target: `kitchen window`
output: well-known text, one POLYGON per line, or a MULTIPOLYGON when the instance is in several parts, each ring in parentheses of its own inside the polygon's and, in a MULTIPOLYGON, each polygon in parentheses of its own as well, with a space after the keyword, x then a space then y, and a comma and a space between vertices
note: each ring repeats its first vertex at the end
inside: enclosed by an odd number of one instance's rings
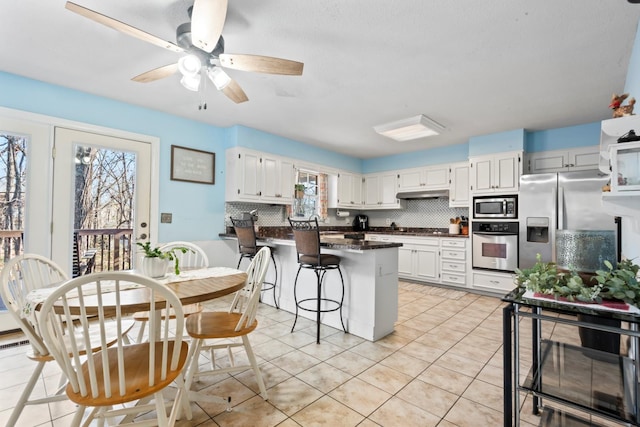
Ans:
POLYGON ((293 216, 309 218, 316 214, 322 222, 327 216, 327 176, 314 171, 302 170, 298 170, 296 174, 296 192, 292 208, 293 216))

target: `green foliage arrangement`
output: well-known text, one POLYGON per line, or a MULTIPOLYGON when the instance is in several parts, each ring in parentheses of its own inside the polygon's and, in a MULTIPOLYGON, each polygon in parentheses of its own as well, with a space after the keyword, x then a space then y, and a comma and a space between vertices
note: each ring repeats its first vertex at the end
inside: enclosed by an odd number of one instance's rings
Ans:
POLYGON ((603 261, 608 270, 597 270, 589 283, 585 283, 580 275, 576 271, 564 272, 559 272, 555 263, 551 262, 542 262, 540 254, 538 254, 536 264, 528 269, 516 269, 516 282, 518 286, 537 293, 552 296, 557 300, 564 299, 571 302, 600 303, 604 300, 619 300, 635 306, 640 307, 640 286, 638 282, 638 272, 640 267, 629 260, 622 260, 615 269, 610 261, 603 261))
POLYGON ((179 259, 176 255, 176 251, 183 253, 194 252, 194 251, 188 248, 184 247, 174 247, 168 250, 163 251, 158 247, 151 248, 150 242, 135 242, 143 251, 146 257, 151 258, 155 258, 166 259, 170 261, 174 261, 174 271, 176 275, 180 275, 179 263, 179 259))

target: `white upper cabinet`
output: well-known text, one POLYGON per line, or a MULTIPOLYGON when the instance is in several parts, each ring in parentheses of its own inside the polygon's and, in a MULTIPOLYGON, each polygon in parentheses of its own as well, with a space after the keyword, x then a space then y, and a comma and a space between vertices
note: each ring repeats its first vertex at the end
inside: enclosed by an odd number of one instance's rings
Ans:
POLYGON ((226 169, 227 173, 226 180, 226 201, 259 201, 261 196, 259 187, 260 173, 260 157, 259 153, 253 152, 244 152, 237 149, 229 149, 226 153, 226 169))
POLYGON ((347 172, 340 172, 338 175, 338 202, 337 200, 338 207, 347 208, 356 208, 361 209, 363 205, 362 194, 362 182, 363 180, 361 175, 347 172))
POLYGON ((241 201, 280 204, 291 204, 293 199, 293 183, 295 175, 293 162, 289 159, 283 158, 238 147, 234 147, 226 151, 226 201, 241 201))
POLYGON ((565 150, 556 150, 530 153, 525 155, 526 169, 528 173, 547 173, 598 169, 600 156, 599 146, 591 146, 587 147, 582 147, 565 150))
POLYGON ((288 204, 292 203, 293 199, 295 172, 293 161, 285 158, 281 158, 264 154, 261 159, 262 200, 266 202, 270 202, 278 204, 288 204))
POLYGON ((444 165, 438 165, 426 167, 401 170, 399 173, 398 182, 398 191, 406 191, 432 189, 449 189, 449 164, 444 165))
POLYGON ((522 152, 509 152, 505 153, 483 156, 479 156, 470 158, 470 189, 475 194, 518 191, 519 185, 519 180, 522 173, 522 152))
POLYGON ((469 162, 461 162, 459 163, 450 164, 449 175, 450 179, 449 192, 449 207, 469 207, 469 162))
POLYGON ((364 176, 364 186, 363 190, 364 196, 364 209, 387 209, 402 208, 401 201, 396 199, 397 189, 398 172, 393 171, 380 173, 370 174, 364 176))

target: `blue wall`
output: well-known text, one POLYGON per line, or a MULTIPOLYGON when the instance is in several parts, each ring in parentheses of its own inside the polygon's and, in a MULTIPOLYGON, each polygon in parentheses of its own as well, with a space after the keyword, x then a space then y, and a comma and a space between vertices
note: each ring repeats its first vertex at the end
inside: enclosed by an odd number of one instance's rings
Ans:
POLYGON ((377 158, 363 160, 362 173, 371 173, 389 170, 402 169, 453 162, 464 161, 468 160, 468 144, 459 144, 454 146, 440 147, 428 150, 400 154, 377 158))
POLYGON ((362 160, 356 158, 343 155, 293 140, 266 133, 250 128, 242 126, 236 126, 236 143, 240 146, 300 160, 310 163, 330 166, 334 168, 347 170, 360 173, 362 169, 362 160))
POLYGON ((524 129, 518 129, 497 133, 471 137, 469 140, 469 156, 471 157, 510 151, 524 151, 524 129))
POLYGON ((553 150, 566 149, 583 146, 599 145, 600 141, 600 121, 586 124, 574 126, 526 133, 525 142, 525 152, 536 152, 553 150))

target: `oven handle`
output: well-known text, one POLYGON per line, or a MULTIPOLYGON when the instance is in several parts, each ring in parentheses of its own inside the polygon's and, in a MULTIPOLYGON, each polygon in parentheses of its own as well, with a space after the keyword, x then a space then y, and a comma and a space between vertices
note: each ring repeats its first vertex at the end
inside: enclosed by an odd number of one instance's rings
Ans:
POLYGON ((473 232, 471 233, 477 235, 496 236, 508 236, 512 235, 514 236, 518 236, 519 233, 503 232, 473 232))

